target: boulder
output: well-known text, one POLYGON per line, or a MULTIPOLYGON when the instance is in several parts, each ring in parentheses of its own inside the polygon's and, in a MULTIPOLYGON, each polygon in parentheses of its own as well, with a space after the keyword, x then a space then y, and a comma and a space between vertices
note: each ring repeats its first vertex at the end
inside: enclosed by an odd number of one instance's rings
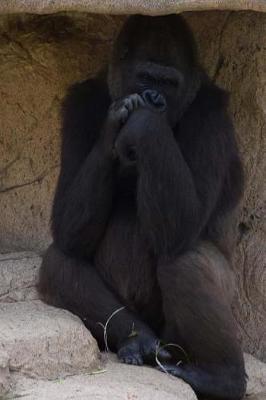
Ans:
POLYGON ((85 400, 89 399, 110 400, 110 399, 121 400, 197 400, 196 395, 190 387, 182 381, 178 379, 167 375, 152 368, 126 365, 117 362, 116 357, 108 354, 108 361, 97 373, 75 376, 52 382, 46 382, 38 380, 33 381, 22 377, 18 377, 17 381, 15 394, 21 396, 27 400, 44 400, 48 399, 59 400, 85 400))
POLYGON ((22 252, 18 253, 0 254, 0 302, 11 302, 38 299, 38 294, 36 288, 38 277, 38 273, 41 262, 41 258, 33 252, 22 252))
POLYGON ((57 309, 46 305, 40 301, 31 301, 29 302, 5 303, 0 303, 0 344, 2 349, 7 355, 9 360, 8 363, 10 371, 23 373, 31 377, 39 377, 49 379, 54 379, 70 375, 97 370, 100 366, 100 354, 95 340, 79 319, 75 316, 64 310, 57 309))
MULTIPOLYGON (((92 399, 107 400, 111 399, 122 400, 162 400, 196 400, 196 396, 189 386, 179 379, 167 375, 154 369, 143 366, 132 366, 119 363, 114 355, 109 354, 104 356, 108 360, 103 364, 101 369, 90 374, 84 374, 50 382, 46 382, 39 380, 30 380, 21 376, 16 376, 16 389, 14 393, 23 397, 27 400, 46 400, 47 398, 55 400, 83 400, 92 399)), ((250 355, 245 355, 246 369, 249 377, 246 400, 266 400, 266 366, 250 355)))
POLYGON ((9 357, 7 353, 3 350, 1 344, 0 345, 0 400, 5 395, 11 390, 11 377, 9 367, 9 357))
POLYGON ((247 395, 248 396, 256 395, 260 395, 264 394, 264 399, 266 399, 266 364, 262 362, 261 362, 252 356, 248 354, 245 354, 245 358, 246 372, 248 376, 247 395))

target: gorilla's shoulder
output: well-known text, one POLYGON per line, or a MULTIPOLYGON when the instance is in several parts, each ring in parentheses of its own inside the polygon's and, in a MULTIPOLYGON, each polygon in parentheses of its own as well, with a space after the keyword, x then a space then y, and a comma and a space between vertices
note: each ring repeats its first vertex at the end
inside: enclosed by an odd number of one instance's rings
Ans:
POLYGON ((90 131, 91 138, 95 138, 101 126, 110 105, 110 98, 106 81, 98 76, 95 78, 76 83, 69 88, 63 101, 61 110, 62 130, 63 137, 72 137, 74 134, 77 139, 77 131, 80 136, 88 137, 87 132, 90 131))
POLYGON ((93 102, 95 104, 103 105, 102 103, 109 102, 109 92, 106 80, 103 76, 99 75, 99 76, 76 83, 69 87, 65 99, 64 103, 64 107, 68 107, 72 104, 75 104, 75 106, 83 106, 89 102, 93 102))
POLYGON ((229 100, 229 93, 223 89, 212 83, 204 83, 201 87, 198 93, 194 102, 194 106, 199 108, 202 111, 207 111, 205 112, 212 111, 224 110, 227 108, 229 100))
MULTIPOLYGON (((219 126, 219 127, 227 125, 231 120, 227 111, 229 97, 229 93, 210 82, 201 86, 193 102, 184 114, 179 124, 180 127, 185 131, 196 132, 194 131, 200 128, 202 132, 204 127, 208 133, 208 127, 215 125, 219 126)), ((230 127, 225 130, 231 130, 231 122, 230 127)))

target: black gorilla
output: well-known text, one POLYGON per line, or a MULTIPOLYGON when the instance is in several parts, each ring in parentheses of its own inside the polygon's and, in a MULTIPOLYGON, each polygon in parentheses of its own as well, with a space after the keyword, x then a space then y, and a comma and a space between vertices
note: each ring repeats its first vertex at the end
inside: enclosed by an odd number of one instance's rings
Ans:
POLYGON ((81 318, 97 339, 100 346, 104 347, 102 326, 109 318, 107 334, 109 346, 123 362, 134 364, 154 363, 159 341, 179 344, 187 354, 180 365, 176 365, 177 358, 171 347, 162 349, 159 354, 166 370, 188 382, 201 397, 231 400, 241 399, 245 393, 246 381, 242 350, 237 339, 237 331, 230 306, 233 286, 232 274, 228 261, 230 256, 226 242, 226 224, 239 200, 242 192, 242 169, 231 123, 227 113, 227 95, 210 81, 199 65, 192 35, 181 16, 172 15, 165 17, 150 17, 136 16, 129 18, 116 41, 107 73, 101 73, 94 79, 78 84, 71 88, 64 105, 61 169, 53 207, 52 226, 54 242, 45 255, 41 270, 39 291, 48 303, 70 310, 81 318))

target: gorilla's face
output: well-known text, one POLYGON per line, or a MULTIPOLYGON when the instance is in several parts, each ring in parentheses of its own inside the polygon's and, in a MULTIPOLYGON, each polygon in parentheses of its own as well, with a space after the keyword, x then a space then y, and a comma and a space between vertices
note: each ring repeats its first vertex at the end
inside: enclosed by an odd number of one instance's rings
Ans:
POLYGON ((153 17, 135 16, 128 19, 120 33, 115 44, 109 67, 108 83, 111 96, 114 100, 132 93, 142 94, 147 89, 155 90, 163 95, 167 102, 167 106, 169 122, 173 127, 195 96, 199 83, 198 71, 194 41, 183 19, 179 16, 172 15, 164 17, 153 17))

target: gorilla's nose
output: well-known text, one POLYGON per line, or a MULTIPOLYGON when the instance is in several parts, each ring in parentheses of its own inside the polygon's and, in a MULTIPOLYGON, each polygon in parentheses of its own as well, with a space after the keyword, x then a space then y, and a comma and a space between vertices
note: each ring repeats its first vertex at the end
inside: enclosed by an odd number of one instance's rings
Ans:
POLYGON ((147 103, 148 104, 154 108, 159 111, 163 111, 165 110, 167 105, 164 96, 155 90, 153 90, 147 89, 149 90, 145 90, 142 95, 143 98, 147 103))

